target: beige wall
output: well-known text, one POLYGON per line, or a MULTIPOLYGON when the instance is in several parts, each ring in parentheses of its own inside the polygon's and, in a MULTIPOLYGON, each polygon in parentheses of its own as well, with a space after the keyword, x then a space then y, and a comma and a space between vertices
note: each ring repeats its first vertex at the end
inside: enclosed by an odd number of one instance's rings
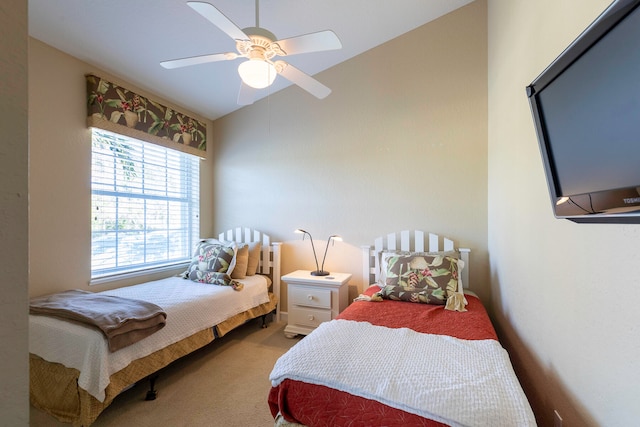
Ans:
MULTIPOLYGON (((632 426, 640 417, 637 397, 640 393, 640 334, 632 304, 639 299, 640 225, 579 225, 553 218, 532 122, 524 89, 608 4, 609 0, 516 2, 509 0, 489 0, 487 53, 487 13, 481 0, 320 74, 318 78, 335 91, 322 102, 293 87, 214 122, 210 136, 214 157, 203 166, 202 203, 202 235, 239 225, 255 227, 284 242, 283 273, 299 268, 313 268, 308 242, 302 242, 292 229, 303 226, 314 235, 322 252, 327 235, 341 233, 346 240, 329 249, 327 269, 353 272, 355 285, 361 286, 360 247, 381 234, 402 229, 418 228, 445 234, 472 248, 472 286, 494 310, 494 319, 542 425, 552 425, 552 410, 559 409, 566 426, 632 426)), ((84 123, 84 74, 90 66, 31 39, 29 56, 30 198, 30 295, 71 288, 87 288, 90 244, 88 209, 89 139, 84 123)), ((24 182, 23 156, 9 170, 24 182)), ((15 288, 3 297, 22 299, 20 279, 15 288)), ((19 255, 11 270, 23 272, 27 261, 19 255)), ((20 141, 20 114, 10 117, 20 141)), ((24 337, 10 338, 19 350, 24 337)), ((18 219, 15 230, 25 230, 25 222, 18 219)))
POLYGON ((489 234, 489 247, 494 308, 514 361, 527 369, 521 377, 536 405, 541 425, 552 425, 552 410, 557 408, 564 419, 564 426, 636 426, 640 418, 640 366, 640 329, 638 325, 636 302, 640 300, 640 225, 579 225, 553 217, 533 124, 524 88, 594 19, 608 6, 611 0, 531 1, 489 0, 489 234))
MULTIPOLYGON (((89 72, 100 71, 35 39, 29 39, 29 94, 30 176, 29 182, 30 210, 29 225, 30 229, 29 252, 31 267, 29 282, 29 292, 32 297, 67 289, 84 289, 97 291, 163 277, 169 273, 145 276, 106 284, 89 286, 91 246, 90 219, 90 190, 91 134, 86 125, 86 89, 84 75, 89 72)), ((212 231, 212 177, 211 172, 213 160, 201 161, 201 229, 203 236, 209 236, 212 231)), ((167 103, 157 94, 150 94, 133 86, 127 86, 139 93, 167 103)), ((117 76, 125 82, 127 77, 117 76)))
POLYGON ((334 91, 321 102, 294 86, 214 122, 215 160, 215 224, 220 230, 237 224, 253 226, 283 242, 283 274, 296 269, 313 269, 314 263, 309 243, 293 232, 297 227, 309 230, 322 254, 328 235, 339 233, 345 239, 329 249, 325 269, 353 273, 351 296, 355 296, 362 283, 360 245, 372 243, 374 237, 406 229, 419 229, 443 234, 472 249, 471 270, 475 278, 472 287, 488 299, 487 210, 487 128, 486 3, 480 0, 320 74, 316 77, 334 91))
POLYGON ((28 253, 28 159, 27 70, 28 66, 27 49, 27 0, 5 0, 0 5, 0 238, 0 282, 2 291, 0 297, 0 425, 28 426, 28 359, 27 282, 29 266, 28 253))

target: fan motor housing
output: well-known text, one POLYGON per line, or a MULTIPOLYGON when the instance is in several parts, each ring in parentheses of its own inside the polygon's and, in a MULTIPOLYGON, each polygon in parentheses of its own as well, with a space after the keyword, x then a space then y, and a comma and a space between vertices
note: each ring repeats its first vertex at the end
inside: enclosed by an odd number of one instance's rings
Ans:
POLYGON ((276 39, 275 35, 266 29, 258 27, 249 27, 242 30, 250 39, 249 41, 245 40, 239 40, 235 43, 239 54, 246 55, 251 58, 262 57, 266 59, 270 59, 277 55, 286 55, 286 54, 275 41, 276 39))

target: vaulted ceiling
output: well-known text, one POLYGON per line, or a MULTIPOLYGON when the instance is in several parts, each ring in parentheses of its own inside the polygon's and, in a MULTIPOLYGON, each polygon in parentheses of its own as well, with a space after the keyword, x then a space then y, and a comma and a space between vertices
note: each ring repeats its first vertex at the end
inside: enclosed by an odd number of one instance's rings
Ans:
MULTIPOLYGON (((29 0, 29 33, 33 37, 94 66, 213 120, 241 108, 237 101, 241 81, 237 70, 240 59, 169 69, 160 66, 161 61, 193 56, 236 51, 234 40, 187 5, 185 0, 29 0)), ((329 29, 336 33, 342 44, 342 49, 287 56, 286 61, 311 76, 386 42, 471 2, 471 0, 262 0, 257 8, 256 0, 207 0, 240 28, 260 26, 272 32, 278 40, 329 29), (256 10, 260 21, 256 26, 256 10)), ((256 100, 292 85, 286 78, 278 76, 272 86, 256 91, 256 100)))

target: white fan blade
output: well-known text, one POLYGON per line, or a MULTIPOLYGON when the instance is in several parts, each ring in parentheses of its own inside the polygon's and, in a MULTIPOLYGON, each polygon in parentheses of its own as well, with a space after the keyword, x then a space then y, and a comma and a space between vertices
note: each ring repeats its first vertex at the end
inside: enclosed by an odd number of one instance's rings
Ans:
POLYGON ((201 64, 220 61, 225 60, 232 60, 238 57, 238 55, 234 53, 221 53, 217 54, 213 54, 198 56, 183 58, 182 59, 170 60, 160 62, 160 65, 167 69, 171 69, 188 66, 201 64))
POLYGON ((291 65, 283 61, 277 61, 276 63, 279 74, 311 94, 320 99, 323 99, 331 93, 331 89, 330 89, 312 77, 291 65))
POLYGON ((228 35, 235 40, 249 40, 249 37, 238 27, 215 7, 209 3, 190 1, 186 3, 194 10, 200 14, 228 35))
POLYGON ((276 42, 285 53, 287 55, 322 51, 338 49, 342 49, 342 44, 334 32, 329 30, 317 32, 281 40, 276 42))
POLYGON ((247 85, 241 81, 241 84, 239 92, 237 101, 238 105, 250 105, 254 103, 255 97, 256 89, 247 85))

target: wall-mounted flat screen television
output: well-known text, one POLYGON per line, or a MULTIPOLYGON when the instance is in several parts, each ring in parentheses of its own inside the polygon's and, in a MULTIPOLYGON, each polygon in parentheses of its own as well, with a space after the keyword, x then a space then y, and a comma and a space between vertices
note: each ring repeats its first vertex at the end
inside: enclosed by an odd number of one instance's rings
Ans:
POLYGON ((555 216, 578 222, 640 223, 640 0, 616 0, 526 88, 536 130, 555 216))

